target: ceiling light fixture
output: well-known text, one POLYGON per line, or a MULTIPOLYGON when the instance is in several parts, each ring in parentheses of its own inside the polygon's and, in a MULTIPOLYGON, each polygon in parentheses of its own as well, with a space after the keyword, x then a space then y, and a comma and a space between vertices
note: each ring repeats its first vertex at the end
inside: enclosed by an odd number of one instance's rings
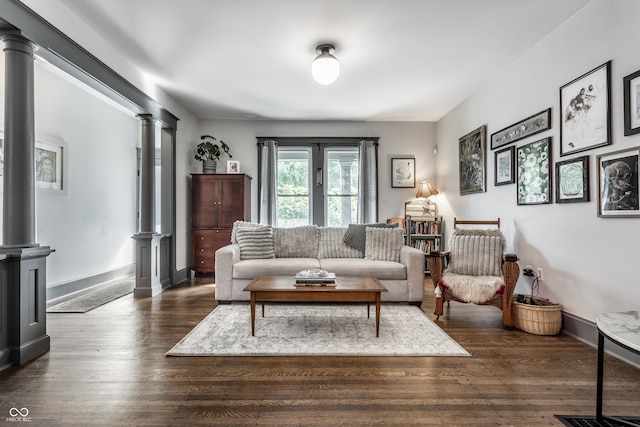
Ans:
POLYGON ((318 55, 314 60, 311 68, 313 77, 319 84, 328 85, 336 81, 340 72, 340 65, 337 59, 333 54, 335 51, 335 47, 330 44, 321 44, 316 47, 316 52, 318 55))

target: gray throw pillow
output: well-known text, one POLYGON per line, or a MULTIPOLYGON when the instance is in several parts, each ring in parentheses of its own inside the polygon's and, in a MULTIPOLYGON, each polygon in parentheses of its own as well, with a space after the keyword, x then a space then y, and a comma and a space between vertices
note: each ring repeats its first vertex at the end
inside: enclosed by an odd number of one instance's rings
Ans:
POLYGON ((232 244, 237 244, 236 233, 237 229, 243 227, 257 227, 263 225, 258 223, 244 221, 242 220, 236 220, 233 224, 232 226, 231 241, 232 244))
POLYGON ((272 228, 271 226, 258 226, 256 227, 238 227, 236 231, 236 237, 240 250, 240 259, 262 259, 275 258, 275 254, 274 250, 272 228))
POLYGON ((381 261, 389 261, 400 262, 400 253, 403 241, 403 236, 402 229, 398 228, 391 229, 387 228, 366 227, 366 236, 365 259, 381 261))
POLYGON ((373 223, 369 224, 349 224, 349 225, 343 239, 344 243, 350 246, 363 252, 365 252, 366 238, 366 232, 365 234, 366 227, 387 228, 398 228, 399 224, 397 223, 388 224, 384 223, 373 223))

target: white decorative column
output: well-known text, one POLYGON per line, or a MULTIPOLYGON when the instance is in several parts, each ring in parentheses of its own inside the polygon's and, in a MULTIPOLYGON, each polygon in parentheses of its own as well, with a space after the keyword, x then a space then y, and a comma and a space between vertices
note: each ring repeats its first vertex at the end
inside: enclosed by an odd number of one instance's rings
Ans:
POLYGON ((3 243, 0 247, 0 292, 3 296, 0 309, 3 315, 0 319, 0 330, 6 330, 5 343, 0 342, 0 365, 8 363, 21 365, 49 351, 51 338, 46 334, 46 257, 53 251, 47 246, 42 246, 36 243, 35 176, 34 160, 35 156, 34 103, 34 53, 38 46, 16 31, 5 31, 0 37, 4 43, 5 67, 4 166, 3 201, 3 243))
POLYGON ((155 179, 155 137, 153 117, 149 114, 142 114, 137 116, 141 119, 141 144, 140 193, 141 197, 139 231, 133 238, 136 243, 136 285, 134 291, 134 298, 150 297, 162 292, 160 277, 160 264, 161 252, 160 243, 163 235, 155 232, 155 193, 154 189, 155 179))

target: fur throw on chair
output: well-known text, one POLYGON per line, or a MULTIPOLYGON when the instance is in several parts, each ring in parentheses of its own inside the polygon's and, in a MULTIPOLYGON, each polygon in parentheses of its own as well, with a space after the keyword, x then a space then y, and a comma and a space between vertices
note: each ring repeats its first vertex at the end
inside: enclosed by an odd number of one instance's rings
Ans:
POLYGON ((502 277, 486 276, 477 276, 461 275, 453 273, 444 273, 441 281, 442 285, 447 287, 456 298, 465 302, 471 302, 477 304, 482 304, 492 299, 496 293, 504 288, 504 281, 502 277))

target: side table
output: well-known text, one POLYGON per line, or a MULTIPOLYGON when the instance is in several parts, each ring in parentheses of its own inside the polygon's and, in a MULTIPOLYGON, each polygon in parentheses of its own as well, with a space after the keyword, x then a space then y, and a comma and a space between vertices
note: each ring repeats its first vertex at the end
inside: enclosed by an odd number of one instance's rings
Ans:
POLYGON ((607 313, 599 315, 596 320, 596 324, 598 331, 598 352, 597 385, 596 420, 600 422, 606 419, 614 421, 622 425, 640 426, 640 423, 629 422, 611 416, 607 417, 602 415, 603 393, 604 355, 604 341, 605 337, 614 343, 636 354, 640 354, 640 310, 623 312, 607 313))

